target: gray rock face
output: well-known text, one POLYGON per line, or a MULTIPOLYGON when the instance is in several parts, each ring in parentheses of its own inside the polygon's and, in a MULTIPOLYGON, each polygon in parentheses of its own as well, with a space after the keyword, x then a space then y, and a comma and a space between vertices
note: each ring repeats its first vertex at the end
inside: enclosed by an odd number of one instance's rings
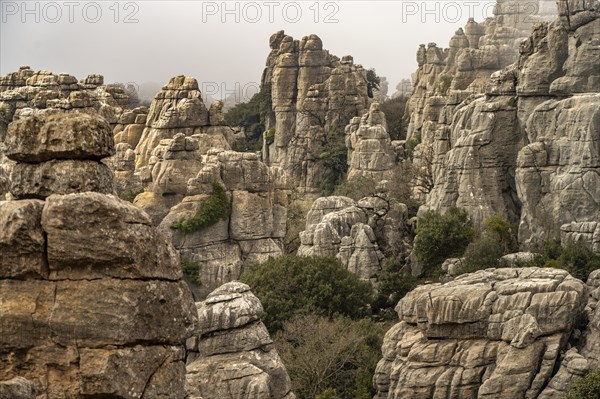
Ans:
MULTIPOLYGON (((432 43, 420 47, 417 53, 419 68, 413 78, 413 91, 407 108, 410 118, 407 135, 407 139, 422 143, 415 149, 415 165, 421 167, 426 175, 432 178, 436 177, 435 166, 444 164, 441 158, 453 146, 456 135, 452 132, 453 118, 459 106, 472 95, 486 92, 490 75, 518 60, 520 42, 529 36, 532 22, 549 20, 557 13, 553 1, 542 0, 526 4, 537 12, 528 11, 526 19, 522 13, 524 5, 517 1, 498 0, 495 9, 495 16, 482 23, 478 23, 471 19, 464 28, 457 31, 450 41, 449 48, 443 49, 432 43)), ((431 188, 429 184, 422 184, 415 180, 416 187, 415 195, 435 207, 446 205, 439 204, 439 192, 432 201, 426 198, 431 188)), ((460 191, 455 184, 448 192, 460 191)), ((454 197, 446 199, 447 204, 458 199, 454 197)), ((484 180, 492 180, 496 176, 490 176, 484 180)), ((461 178, 454 178, 455 182, 460 182, 461 178)))
POLYGON ((364 198, 356 204, 352 199, 344 197, 323 197, 316 200, 307 216, 306 229, 300 233, 301 244, 298 250, 298 256, 323 256, 336 257, 351 271, 364 280, 376 281, 382 267, 382 262, 385 257, 399 256, 405 247, 403 240, 406 227, 407 209, 405 205, 388 199, 384 193, 378 196, 364 198))
POLYGON ((426 199, 426 207, 443 211, 454 205, 466 209, 476 224, 496 214, 504 215, 512 222, 519 222, 519 240, 525 250, 537 244, 554 239, 581 241, 590 248, 598 250, 595 225, 598 221, 600 164, 597 149, 600 141, 598 121, 599 96, 595 77, 600 66, 591 44, 597 42, 600 11, 594 2, 568 6, 561 1, 559 18, 551 22, 536 25, 530 37, 521 43, 518 62, 492 74, 485 88, 485 95, 471 97, 461 102, 460 93, 450 90, 446 100, 437 102, 444 105, 433 110, 434 96, 428 100, 432 123, 421 129, 423 143, 416 152, 430 146, 430 165, 433 187, 426 199))
POLYGON ((274 129, 275 133, 273 143, 265 140, 263 146, 263 157, 268 165, 278 166, 283 168, 300 192, 314 193, 319 191, 319 187, 323 180, 324 165, 321 156, 326 150, 326 143, 335 139, 344 137, 344 128, 353 117, 360 116, 368 109, 369 100, 367 90, 365 70, 359 65, 354 65, 352 57, 348 56, 339 59, 324 49, 321 39, 315 35, 308 36, 298 41, 280 31, 271 36, 270 43, 271 50, 260 86, 271 89, 272 111, 267 116, 267 130, 274 129))
POLYGON ((446 284, 431 284, 418 287, 401 300, 396 308, 400 321, 386 335, 382 349, 383 357, 377 367, 375 381, 378 391, 376 398, 449 398, 454 397, 485 398, 551 398, 550 390, 559 388, 564 396, 564 372, 553 373, 556 363, 578 375, 585 373, 590 365, 582 353, 577 354, 575 348, 562 356, 568 347, 568 340, 584 315, 588 296, 588 287, 562 270, 532 268, 508 269, 491 269, 461 276, 446 284))
MULTIPOLYGON (((256 154, 210 149, 207 155, 187 161, 189 167, 187 172, 180 167, 173 177, 167 178, 166 172, 152 184, 160 184, 163 180, 170 191, 162 191, 173 193, 182 198, 181 202, 167 209, 167 214, 160 219, 160 229, 168 235, 184 260, 197 264, 202 285, 198 293, 202 298, 212 290, 227 282, 237 279, 245 269, 253 264, 265 261, 270 257, 277 257, 283 254, 283 240, 286 230, 288 191, 285 179, 276 169, 267 167, 256 154), (170 228, 174 222, 193 216, 212 191, 212 182, 217 182, 224 187, 231 202, 231 216, 201 231, 187 233, 170 228)), ((153 173, 157 168, 160 162, 154 166, 153 173)))
MULTIPOLYGON (((63 187, 45 184, 44 201, 29 199, 0 202, 0 381, 12 379, 10 383, 0 382, 0 396, 13 399, 35 397, 30 384, 14 377, 24 377, 32 382, 39 397, 54 399, 82 397, 113 397, 128 398, 155 397, 184 398, 185 368, 184 342, 193 333, 197 316, 189 289, 183 281, 178 256, 171 244, 152 225, 149 216, 128 202, 97 192, 79 192, 87 187, 70 186, 73 193, 64 196, 63 187)), ((97 117, 66 113, 54 115, 39 131, 47 131, 50 142, 10 139, 9 154, 34 154, 40 161, 57 157, 85 157, 89 148, 105 148, 106 153, 113 153, 112 135, 104 137, 106 123, 97 117), (72 135, 82 126, 80 135, 72 135)), ((70 169, 62 171, 75 181, 94 180, 84 169, 80 174, 70 169)), ((40 121, 33 117, 16 124, 15 134, 24 126, 33 126, 40 121)), ((77 160, 44 161, 41 166, 56 162, 98 162, 77 160)), ((27 191, 19 181, 13 181, 11 186, 27 191)))
POLYGON ((352 119, 346 129, 346 145, 348 149, 348 173, 347 177, 348 181, 361 177, 369 178, 377 182, 390 179, 394 168, 397 164, 396 160, 397 156, 388 133, 385 115, 379 108, 379 103, 372 103, 369 112, 360 118, 356 117, 352 119))
POLYGON ((187 343, 188 355, 186 391, 190 399, 228 399, 255 398, 292 399, 296 397, 291 391, 291 382, 267 331, 260 319, 262 308, 260 301, 254 296, 247 285, 237 282, 230 282, 220 287, 208 295, 205 301, 196 303, 199 319, 198 327, 194 336, 187 343))
POLYGON ((20 377, 16 377, 12 379, 7 381, 0 381, 0 398, 5 399, 36 399, 36 392, 34 384, 30 381, 24 378, 20 377))

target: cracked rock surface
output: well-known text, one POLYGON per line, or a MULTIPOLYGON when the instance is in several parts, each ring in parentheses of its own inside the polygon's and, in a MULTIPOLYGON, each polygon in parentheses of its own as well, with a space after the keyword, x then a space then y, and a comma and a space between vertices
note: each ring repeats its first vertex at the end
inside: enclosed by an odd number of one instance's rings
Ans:
POLYGON ((419 286, 400 300, 396 308, 400 321, 386 333, 382 348, 383 358, 378 364, 374 381, 378 390, 377 398, 504 398, 509 399, 532 398, 564 398, 571 384, 588 371, 598 366, 599 353, 596 303, 597 297, 597 274, 592 275, 587 285, 562 270, 537 268, 508 268, 504 269, 490 269, 460 276, 449 283, 419 286), (585 339, 573 340, 575 330, 587 320, 591 320, 584 332, 585 339))
MULTIPOLYGON (((132 398, 184 398, 185 352, 183 342, 192 335, 197 316, 190 291, 183 281, 177 254, 171 244, 152 226, 149 216, 131 204, 104 192, 113 192, 112 179, 96 192, 82 192, 74 185, 48 185, 40 199, 22 199, 0 202, 0 381, 23 377, 32 382, 37 392, 37 399, 96 397, 132 398)), ((19 162, 22 154, 35 153, 41 163, 54 162, 56 157, 75 157, 81 162, 96 162, 97 155, 88 156, 86 148, 104 148, 106 156, 114 151, 112 135, 104 136, 106 122, 95 116, 72 114, 54 114, 46 119, 35 116, 11 126, 11 135, 35 135, 43 131, 51 132, 52 142, 48 145, 19 136, 7 141, 8 156, 19 162), (74 126, 83 132, 74 139, 68 131, 60 131, 74 126)), ((86 181, 87 174, 72 174, 62 181, 86 181)), ((0 390, 7 389, 8 383, 0 383, 0 390)))
POLYGON ((206 300, 196 303, 199 321, 194 337, 188 340, 187 345, 188 350, 187 381, 186 389, 190 399, 294 399, 295 395, 291 391, 291 382, 268 333, 265 326, 260 320, 260 315, 263 309, 260 302, 245 284, 237 282, 229 282, 209 294, 206 300))

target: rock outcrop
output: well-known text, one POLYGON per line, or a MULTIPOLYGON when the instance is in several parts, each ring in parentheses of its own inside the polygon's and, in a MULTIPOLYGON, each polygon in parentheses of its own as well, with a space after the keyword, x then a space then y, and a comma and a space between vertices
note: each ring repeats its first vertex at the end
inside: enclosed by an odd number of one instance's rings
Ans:
MULTIPOLYGON (((241 153, 216 149, 210 149, 208 154, 197 160, 198 164, 193 166, 195 173, 194 177, 180 181, 173 177, 168 178, 168 167, 155 166, 153 170, 159 168, 164 176, 155 180, 156 184, 166 180, 172 192, 178 192, 185 196, 179 204, 172 206, 160 224, 160 229, 170 236, 174 245, 179 251, 183 260, 196 265, 202 285, 199 291, 202 297, 226 282, 238 279, 244 270, 253 264, 283 255, 283 238, 286 232, 288 193, 285 177, 277 169, 267 167, 255 153, 241 153), (205 229, 194 232, 184 232, 172 228, 173 223, 194 215, 213 190, 212 186, 215 182, 225 188, 228 197, 231 203, 230 216, 205 229)), ((175 145, 176 140, 191 140, 179 135, 170 145, 175 145)), ((177 176, 190 176, 190 174, 177 172, 177 176)))
POLYGON ((263 147, 263 158, 268 165, 278 166, 284 169, 299 192, 318 193, 323 182, 325 169, 324 164, 328 147, 337 139, 344 137, 344 129, 353 117, 361 116, 368 110, 369 102, 367 88, 366 71, 359 65, 355 65, 352 56, 345 56, 341 60, 324 49, 321 39, 315 35, 308 36, 299 41, 280 31, 270 37, 271 49, 261 83, 262 90, 270 90, 272 109, 266 116, 266 129, 275 131, 272 141, 265 135, 263 147))
MULTIPOLYGON (((102 75, 92 75, 79 81, 74 76, 66 74, 54 74, 48 71, 34 71, 25 65, 18 71, 0 77, 0 199, 3 199, 9 190, 8 183, 14 163, 3 155, 3 142, 7 132, 8 125, 15 120, 50 110, 83 113, 95 116, 101 116, 113 127, 117 126, 125 106, 129 104, 130 100, 123 86, 118 84, 112 85, 104 85, 102 75)), ((55 173, 47 170, 46 175, 55 173)))
POLYGON ((183 281, 177 254, 169 242, 153 227, 148 215, 131 204, 106 193, 113 192, 112 178, 105 182, 97 179, 93 168, 101 168, 99 159, 114 153, 112 133, 106 120, 85 114, 52 112, 15 121, 10 127, 6 141, 7 156, 18 162, 28 158, 42 163, 25 165, 34 171, 28 175, 17 169, 10 187, 17 200, 0 202, 0 381, 20 377, 31 379, 37 390, 37 398, 108 397, 130 398, 151 397, 185 398, 185 340, 192 335, 197 317, 189 288, 183 281), (76 166, 80 163, 93 165, 89 168, 76 166))
MULTIPOLYGON (((505 172, 503 152, 508 153, 513 145, 492 157, 485 155, 481 159, 465 160, 461 157, 447 168, 458 169, 459 174, 449 173, 447 187, 441 187, 445 181, 435 182, 440 191, 427 198, 433 180, 446 178, 443 170, 449 162, 444 157, 449 150, 454 147, 455 141, 467 135, 458 131, 460 122, 459 118, 470 124, 461 127, 479 132, 491 128, 487 126, 477 130, 478 125, 469 123, 469 118, 473 112, 471 107, 468 115, 456 115, 464 101, 473 102, 470 97, 485 92, 490 75, 516 61, 519 56, 519 43, 527 38, 535 21, 545 21, 556 15, 554 1, 542 0, 526 4, 516 1, 498 0, 492 17, 480 24, 470 19, 463 29, 459 29, 451 39, 448 49, 439 48, 435 43, 421 46, 417 53, 418 69, 413 78, 414 87, 406 110, 410 119, 406 139, 420 144, 415 150, 415 164, 426 177, 414 180, 417 187, 414 194, 429 205, 442 209, 454 205, 461 199, 468 203, 468 198, 458 194, 472 186, 480 190, 479 181, 480 177, 470 164, 461 165, 469 161, 483 171, 488 170, 492 173, 483 177, 486 182, 496 179, 497 175, 505 172), (459 173, 466 169, 464 178, 459 173), (487 166, 490 161, 497 164, 487 166)), ((469 154, 486 145, 485 138, 481 144, 477 141, 460 145, 464 153, 469 154)), ((491 190, 487 196, 501 197, 504 193, 515 196, 515 188, 498 183, 506 191, 499 193, 491 190)), ((515 122, 508 120, 507 132, 514 128, 515 122)), ((507 133, 506 140, 515 135, 507 133)), ((501 202, 503 198, 496 198, 496 202, 501 202)), ((505 209, 510 205, 501 204, 505 209)), ((497 123, 493 120, 488 125, 497 123)))
POLYGON ((187 384, 186 388, 189 399, 294 399, 295 395, 291 391, 291 383, 285 367, 282 363, 265 326, 260 320, 262 306, 259 300, 252 293, 247 285, 237 282, 230 282, 220 287, 208 295, 205 301, 196 303, 198 311, 199 321, 194 337, 188 340, 187 384))
MULTIPOLYGON (((600 188, 599 121, 598 112, 600 101, 600 59, 597 55, 598 32, 600 28, 600 7, 597 2, 560 1, 559 18, 551 22, 538 23, 531 34, 519 47, 520 57, 516 63, 492 74, 485 88, 485 94, 472 96, 462 101, 461 93, 450 87, 449 95, 440 99, 440 107, 429 116, 430 125, 423 123, 421 133, 423 143, 416 148, 421 155, 429 146, 429 164, 433 187, 426 199, 426 207, 444 211, 453 206, 466 208, 475 224, 480 224, 487 218, 499 214, 519 225, 519 241, 525 250, 547 241, 556 239, 580 241, 598 251, 596 227, 600 210, 600 188)), ((430 111, 435 97, 427 99, 430 111)), ((415 163, 427 158, 421 156, 415 163)))
POLYGON ((305 231, 300 233, 301 244, 298 250, 298 256, 320 256, 337 257, 345 267, 363 279, 375 282, 381 270, 384 258, 401 256, 407 247, 405 242, 406 236, 407 209, 405 205, 389 198, 384 192, 375 196, 361 199, 358 203, 347 197, 323 197, 316 200, 313 204, 307 216, 305 231))
POLYGON ((396 308, 400 321, 386 333, 382 350, 383 358, 378 364, 374 381, 378 390, 377 398, 508 398, 563 398, 571 383, 597 365, 598 346, 597 323, 592 322, 586 336, 591 338, 577 341, 578 329, 587 320, 588 286, 561 270, 533 268, 509 268, 505 269, 490 269, 460 276, 449 283, 420 286, 401 299, 396 308), (588 345, 595 347, 591 350, 581 349, 588 345))
POLYGON ((361 117, 354 117, 346 128, 346 145, 348 149, 348 166, 347 179, 350 181, 360 177, 371 179, 376 182, 391 179, 394 167, 397 166, 397 155, 392 144, 390 137, 387 131, 387 124, 385 115, 379 108, 379 103, 375 102, 371 104, 370 111, 361 117))

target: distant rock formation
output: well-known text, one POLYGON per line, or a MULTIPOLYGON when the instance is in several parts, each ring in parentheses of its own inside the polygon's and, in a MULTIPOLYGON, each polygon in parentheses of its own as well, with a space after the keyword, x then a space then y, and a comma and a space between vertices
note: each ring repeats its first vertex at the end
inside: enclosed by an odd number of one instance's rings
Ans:
POLYGON ((315 35, 308 36, 298 41, 280 31, 270 37, 271 51, 267 59, 267 66, 263 74, 261 87, 271 92, 272 110, 266 117, 266 131, 273 129, 274 135, 271 141, 265 136, 263 147, 263 158, 267 164, 283 168, 298 191, 308 193, 318 193, 324 178, 323 154, 326 150, 327 144, 337 137, 343 137, 345 127, 353 117, 362 115, 367 111, 369 104, 367 89, 366 71, 359 65, 355 65, 352 56, 345 56, 341 60, 324 49, 321 39, 315 35))
POLYGON ((194 336, 187 343, 188 353, 186 390, 189 399, 294 399, 295 395, 291 391, 291 382, 268 333, 260 318, 263 309, 261 303, 252 293, 247 285, 237 282, 230 282, 210 293, 205 301, 196 303, 199 319, 198 327, 194 336))
POLYGON ((591 274, 588 286, 562 270, 539 268, 508 268, 486 270, 464 275, 447 284, 431 284, 418 287, 401 299, 396 308, 400 321, 386 333, 382 349, 383 358, 378 364, 374 381, 378 391, 376 399, 396 397, 421 399, 458 397, 522 399, 526 398, 551 399, 565 398, 570 387, 587 372, 599 366, 600 347, 598 299, 598 273, 591 274), (587 325, 580 339, 577 329, 587 325))
POLYGON ((301 244, 298 250, 298 256, 325 256, 338 258, 347 269, 363 279, 375 282, 380 274, 384 258, 398 256, 406 246, 403 241, 406 237, 406 226, 408 210, 405 205, 401 204, 383 194, 361 199, 358 203, 347 197, 321 197, 314 202, 307 216, 305 231, 300 233, 301 244))
POLYGON ((599 106, 600 102, 600 59, 596 53, 595 43, 599 40, 600 8, 597 2, 580 3, 563 1, 559 3, 560 17, 553 22, 537 24, 529 39, 522 42, 518 62, 492 74, 484 96, 472 97, 451 108, 445 107, 437 120, 442 124, 428 140, 434 150, 432 170, 434 186, 427 198, 427 207, 443 211, 454 205, 466 209, 476 224, 496 214, 504 215, 513 222, 519 222, 519 240, 525 250, 552 239, 575 239, 598 251, 596 227, 600 210, 600 176, 600 156, 597 149, 600 144, 599 106), (452 119, 445 117, 451 111, 452 119))
MULTIPOLYGON (((450 41, 449 48, 443 49, 432 43, 420 47, 417 53, 418 70, 413 76, 413 91, 406 109, 410 119, 406 138, 422 144, 415 149, 415 165, 434 174, 437 164, 444 165, 441 159, 431 159, 430 153, 447 152, 448 140, 455 140, 455 136, 451 134, 453 119, 458 106, 472 95, 484 92, 490 75, 514 62, 518 59, 520 42, 530 34, 533 22, 549 20, 556 14, 554 0, 535 0, 535 4, 509 0, 498 0, 494 9, 495 15, 481 24, 470 19, 464 28, 457 31, 450 41), (524 7, 535 8, 535 12, 525 11, 524 7), (434 163, 433 172, 430 165, 421 165, 434 163)), ((424 201, 430 187, 417 187, 417 195, 424 201)), ((450 192, 458 192, 457 187, 450 192)))
MULTIPOLYGON (((177 181, 183 185, 179 188, 187 195, 179 203, 171 208, 160 224, 160 228, 170 237, 174 245, 179 251, 183 260, 196 265, 202 285, 199 290, 201 297, 223 284, 238 279, 244 270, 253 264, 266 261, 270 257, 278 257, 283 255, 283 238, 286 232, 288 193, 285 177, 275 169, 267 167, 255 153, 242 153, 212 148, 205 157, 197 158, 198 165, 191 166, 192 177, 179 180, 175 177, 169 177, 168 166, 154 166, 161 171, 156 174, 162 177, 155 180, 158 185, 162 180, 175 191, 177 181), (192 217, 201 205, 211 194, 213 181, 224 187, 231 202, 231 215, 206 229, 194 232, 184 232, 171 228, 172 224, 182 219, 192 217)), ((180 171, 175 174, 183 177, 191 175, 180 171)))
MULTIPOLYGON (((99 161, 114 152, 112 130, 104 119, 86 114, 50 111, 16 121, 10 126, 6 140, 6 155, 17 163, 11 177, 11 191, 18 200, 0 202, 0 381, 22 376, 34 382, 38 397, 53 399, 69 397, 154 397, 185 398, 185 340, 192 335, 197 317, 189 288, 183 281, 177 254, 171 245, 154 227, 145 213, 129 203, 107 194, 114 191, 112 178, 103 179, 108 168, 99 161)), ((6 383, 0 383, 0 390, 6 388, 6 383)))
MULTIPOLYGON (((66 112, 76 112, 102 116, 112 127, 116 126, 130 100, 124 86, 120 85, 104 85, 104 78, 100 75, 91 75, 79 81, 74 76, 66 74, 54 74, 48 71, 34 71, 26 65, 19 70, 0 77, 0 199, 3 199, 8 190, 9 176, 13 167, 14 163, 3 155, 2 144, 7 132, 8 126, 12 121, 35 114, 42 110, 54 109, 66 112)), ((47 170, 46 174, 53 172, 47 170)))
POLYGON ((389 135, 387 131, 387 124, 385 114, 379 109, 379 103, 375 102, 371 104, 369 112, 361 117, 353 117, 346 129, 346 145, 348 149, 348 170, 347 177, 348 181, 361 177, 372 179, 375 182, 392 179, 393 170, 397 165, 397 154, 394 149, 389 135))

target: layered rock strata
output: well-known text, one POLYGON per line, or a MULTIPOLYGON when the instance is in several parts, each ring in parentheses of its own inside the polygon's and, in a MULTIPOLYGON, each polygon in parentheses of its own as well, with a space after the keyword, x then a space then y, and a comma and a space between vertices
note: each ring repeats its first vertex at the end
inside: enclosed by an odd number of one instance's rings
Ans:
POLYGON ((359 65, 355 65, 352 56, 345 56, 341 60, 324 49, 321 39, 315 35, 308 36, 299 41, 280 31, 270 37, 271 51, 267 59, 267 66, 263 74, 261 85, 263 90, 269 90, 271 95, 271 111, 266 114, 266 129, 275 131, 272 141, 265 135, 263 147, 263 158, 267 164, 282 167, 286 172, 299 192, 318 193, 324 178, 324 154, 331 143, 344 137, 344 129, 353 117, 360 116, 368 110, 369 101, 367 89, 366 71, 359 65))
MULTIPOLYGON (((197 266, 202 284, 199 294, 203 297, 212 290, 227 282, 238 279, 244 269, 252 265, 283 254, 283 238, 286 232, 288 194, 287 183, 281 171, 266 166, 255 153, 242 153, 211 149, 208 154, 197 160, 198 166, 193 164, 192 169, 196 170, 195 177, 181 181, 181 186, 177 186, 178 179, 168 177, 168 167, 155 166, 154 171, 158 167, 164 177, 154 181, 168 181, 174 192, 179 187, 185 195, 181 202, 171 208, 160 224, 160 229, 170 236, 174 245, 180 252, 182 259, 197 266), (231 205, 230 215, 205 229, 193 232, 184 232, 172 228, 173 223, 193 216, 201 205, 211 195, 213 182, 224 187, 231 205)), ((185 173, 176 173, 177 176, 191 176, 185 173)), ((173 142, 184 138, 180 135, 173 142)), ((190 138, 185 138, 187 146, 190 138)))
POLYGON ((564 398, 572 382, 597 366, 598 345, 596 324, 593 320, 586 331, 586 340, 576 341, 578 330, 587 318, 588 286, 561 270, 533 268, 508 268, 504 269, 490 269, 460 276, 449 283, 420 286, 400 300, 396 308, 400 321, 387 332, 382 349, 383 358, 378 364, 374 381, 378 391, 376 398, 537 398, 564 398), (584 349, 588 345, 594 349, 584 349))
POLYGON ((354 117, 346 128, 346 145, 348 149, 348 168, 347 177, 348 181, 354 180, 361 177, 370 179, 376 182, 392 179, 393 170, 397 164, 397 155, 387 130, 387 124, 385 115, 379 108, 379 103, 375 102, 371 104, 370 111, 361 117, 354 117))
POLYGON ((260 315, 263 309, 261 303, 252 293, 247 285, 237 282, 229 282, 209 294, 205 301, 197 302, 199 321, 194 337, 188 340, 187 345, 188 350, 187 379, 186 389, 190 399, 294 399, 295 395, 291 391, 291 382, 268 333, 264 325, 260 320, 260 315))
POLYGON ((138 208, 107 193, 113 192, 112 179, 99 180, 93 171, 101 167, 100 159, 114 152, 112 132, 105 120, 85 114, 49 113, 17 121, 10 126, 6 142, 7 155, 16 161, 33 160, 43 163, 25 165, 34 170, 29 176, 18 170, 10 186, 17 200, 0 202, 0 381, 21 377, 32 380, 37 391, 37 398, 112 397, 127 398, 154 397, 185 398, 185 340, 192 335, 197 317, 190 291, 183 281, 177 253, 170 244, 153 226, 148 216, 138 208), (44 163, 52 163, 47 174, 44 163), (78 162, 92 167, 78 167, 78 162))
POLYGON ((363 198, 358 203, 347 197, 323 197, 316 200, 307 215, 306 228, 300 235, 301 244, 298 250, 298 256, 325 256, 338 258, 346 268, 365 280, 376 282, 382 268, 382 262, 387 257, 396 257, 402 255, 407 246, 404 241, 407 236, 406 232, 407 210, 406 206, 388 198, 384 192, 376 196, 363 198))

